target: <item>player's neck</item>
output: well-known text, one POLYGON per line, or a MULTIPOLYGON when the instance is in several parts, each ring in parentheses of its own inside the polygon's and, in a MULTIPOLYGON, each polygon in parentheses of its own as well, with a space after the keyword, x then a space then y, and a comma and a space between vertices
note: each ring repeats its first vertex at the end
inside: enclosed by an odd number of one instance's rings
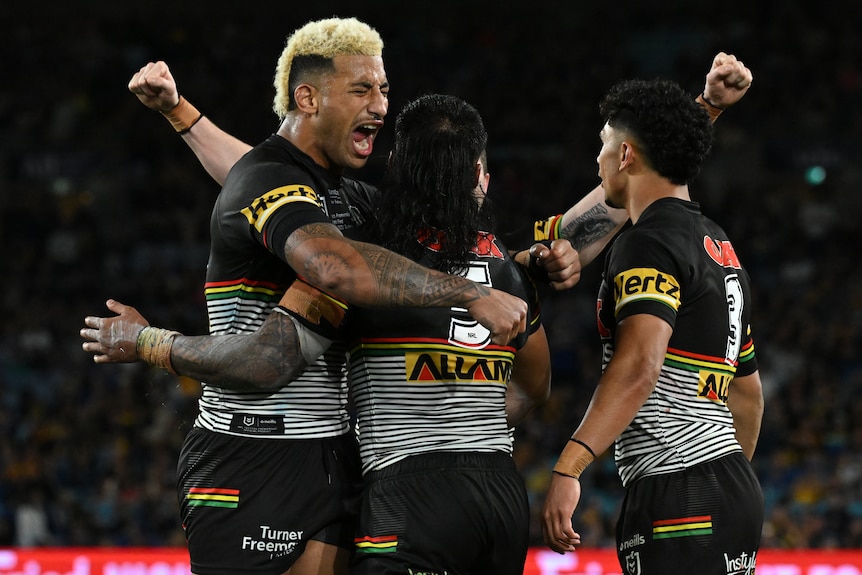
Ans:
POLYGON ((632 222, 636 223, 643 212, 649 205, 660 199, 670 197, 691 201, 687 185, 675 185, 665 178, 653 173, 648 175, 639 176, 631 179, 629 183, 630 187, 626 209, 632 222))

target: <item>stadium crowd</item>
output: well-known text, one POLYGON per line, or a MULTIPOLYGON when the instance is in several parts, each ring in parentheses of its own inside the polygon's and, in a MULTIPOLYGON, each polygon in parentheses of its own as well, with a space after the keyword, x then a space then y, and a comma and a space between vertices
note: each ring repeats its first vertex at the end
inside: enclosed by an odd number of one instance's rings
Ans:
MULTIPOLYGON (((856 260, 862 205, 859 136, 862 132, 862 45, 854 17, 801 1, 755 3, 720 19, 709 4, 686 3, 681 10, 550 1, 527 9, 514 5, 442 1, 411 18, 396 10, 361 8, 350 11, 336 2, 315 12, 265 3, 242 9, 219 1, 182 3, 167 23, 141 6, 95 3, 91 11, 67 6, 44 14, 31 5, 18 19, 3 18, 0 103, 0 235, 5 273, 0 308, 0 545, 183 545, 174 486, 177 450, 195 415, 199 383, 137 365, 96 366, 79 345, 83 316, 104 314, 108 296, 138 307, 153 324, 194 334, 207 329, 202 287, 207 255, 210 209, 218 189, 165 121, 139 104, 125 86, 132 73, 149 60, 167 60, 184 94, 220 126, 251 143, 264 139, 277 125, 270 108, 274 63, 287 33, 314 17, 357 15, 377 28, 386 42, 384 57, 392 86, 391 115, 408 99, 430 91, 456 94, 475 105, 484 116, 490 135, 491 198, 497 203, 502 226, 515 227, 563 210, 597 183, 598 97, 618 78, 665 76, 679 81, 696 95, 714 54, 721 49, 738 55, 755 73, 754 87, 742 102, 718 119, 715 151, 692 191, 706 212, 725 226, 753 279, 757 352, 766 391, 766 412, 754 464, 763 485, 767 509, 763 548, 862 548, 862 274, 856 260)), ((553 397, 516 431, 516 456, 538 515, 553 462, 585 409, 601 365, 594 313, 600 265, 593 265, 571 292, 548 295, 542 311, 554 358, 553 397)), ((608 453, 582 476, 588 495, 575 519, 586 546, 613 547, 613 527, 622 489, 608 453)), ((382 134, 364 178, 378 180, 389 139, 382 134)), ((537 514, 533 544, 542 544, 537 514)))

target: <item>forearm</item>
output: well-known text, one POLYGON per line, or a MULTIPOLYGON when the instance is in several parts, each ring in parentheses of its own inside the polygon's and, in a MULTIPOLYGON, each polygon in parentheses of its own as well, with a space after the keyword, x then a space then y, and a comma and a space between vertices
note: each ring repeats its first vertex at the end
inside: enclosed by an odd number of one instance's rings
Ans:
POLYGON ((542 326, 530 336, 524 346, 516 353, 511 377, 506 394, 506 408, 507 422, 510 427, 518 424, 533 410, 547 401, 550 395, 551 375, 550 354, 546 334, 542 326))
POLYGON ((178 336, 174 338, 170 355, 172 367, 177 374, 182 375, 230 389, 251 389, 274 390, 286 385, 305 369, 306 363, 301 353, 295 328, 291 319, 282 313, 272 313, 265 323, 255 333, 214 336, 178 336))
POLYGON ((234 164, 246 153, 251 149, 250 145, 225 132, 204 116, 187 132, 182 135, 183 139, 193 152, 207 172, 219 185, 223 185, 229 171, 234 164))
POLYGON ((514 427, 521 423, 525 417, 537 407, 544 403, 547 398, 540 398, 526 394, 514 378, 507 387, 505 408, 507 423, 510 427, 514 427))
POLYGON ((578 252, 581 266, 585 266, 595 259, 628 219, 628 215, 624 209, 613 208, 607 205, 603 188, 599 185, 564 213, 560 228, 560 237, 569 240, 578 252))
POLYGON ((377 245, 349 240, 331 231, 331 224, 304 226, 291 235, 285 250, 288 263, 309 283, 351 304, 366 307, 438 307, 465 306, 486 293, 488 288, 464 278, 432 270, 377 245))
POLYGON ((168 110, 161 112, 163 116, 181 136, 196 156, 204 168, 219 185, 223 185, 229 171, 239 158, 251 149, 251 146, 241 141, 222 130, 206 117, 193 105, 183 97, 179 97, 178 103, 168 110))

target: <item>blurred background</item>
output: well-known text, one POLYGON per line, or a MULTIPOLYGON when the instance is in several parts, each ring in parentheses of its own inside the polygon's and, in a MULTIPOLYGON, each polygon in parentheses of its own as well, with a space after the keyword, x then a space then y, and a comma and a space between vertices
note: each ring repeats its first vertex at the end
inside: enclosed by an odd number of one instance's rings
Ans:
MULTIPOLYGON (((79 345, 84 315, 104 315, 108 296, 137 307, 153 324, 199 335, 207 330, 202 288, 208 250, 209 211, 219 190, 164 119, 141 105, 125 85, 146 61, 167 60, 183 94, 218 125, 252 144, 261 141, 278 127, 271 109, 273 71, 286 36, 311 18, 355 15, 380 30, 391 91, 390 121, 406 101, 429 91, 457 94, 480 109, 489 131, 490 189, 504 227, 514 228, 565 209, 596 185, 600 97, 617 79, 666 77, 698 94, 715 52, 734 52, 755 73, 754 86, 742 102, 720 116, 714 153, 691 191, 709 215, 723 224, 754 281, 756 349, 767 396, 761 441, 754 462, 767 499, 763 547, 862 548, 862 277, 859 260, 862 61, 860 21, 834 3, 792 0, 734 3, 549 1, 528 3, 441 0, 433 3, 317 1, 311 8, 264 1, 242 3, 214 0, 151 6, 113 2, 33 2, 0 7, 0 227, 4 276, 0 312, 0 545, 183 545, 174 487, 177 451, 195 416, 199 383, 137 365, 95 366, 79 345)), ((600 266, 593 265, 574 289, 547 297, 543 312, 554 356, 553 398, 517 430, 516 455, 538 514, 555 457, 583 414, 601 368, 594 313, 600 266)), ((607 455, 587 471, 576 523, 586 546, 613 547, 613 527, 622 493, 612 459, 607 455)), ((378 182, 390 140, 391 120, 361 177, 378 182)), ((541 545, 538 520, 532 543, 541 545)))

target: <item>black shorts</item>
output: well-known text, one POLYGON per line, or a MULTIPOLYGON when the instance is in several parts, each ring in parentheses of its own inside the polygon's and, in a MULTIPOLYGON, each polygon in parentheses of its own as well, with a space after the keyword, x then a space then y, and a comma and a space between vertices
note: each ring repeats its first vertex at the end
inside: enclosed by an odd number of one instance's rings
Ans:
POLYGON ((189 548, 192 571, 198 575, 234 575, 238 573, 279 575, 288 569, 302 553, 308 540, 317 540, 348 548, 352 546, 361 480, 357 445, 353 433, 334 438, 301 440, 236 437, 195 428, 185 440, 178 465, 178 493, 181 517, 189 548))
POLYGON ((441 453, 411 456, 380 471, 367 474, 363 493, 352 575, 378 575, 418 573, 457 575, 522 575, 528 547, 529 512, 525 487, 511 457, 504 453, 441 453))
POLYGON ((617 527, 617 546, 618 556, 624 575, 665 575, 671 573, 694 573, 698 575, 731 575, 752 573, 759 545, 764 516, 764 501, 760 485, 747 459, 739 452, 693 467, 685 471, 641 478, 627 489, 617 527))

